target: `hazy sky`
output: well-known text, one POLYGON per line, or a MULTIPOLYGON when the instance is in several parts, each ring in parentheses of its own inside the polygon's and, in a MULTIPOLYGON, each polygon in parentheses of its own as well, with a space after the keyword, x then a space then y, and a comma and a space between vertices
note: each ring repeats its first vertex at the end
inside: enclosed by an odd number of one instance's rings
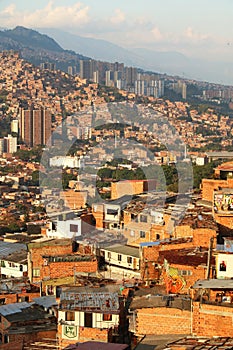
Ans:
POLYGON ((79 2, 72 0, 41 1, 21 0, 16 1, 0 0, 0 22, 1 27, 13 28, 17 25, 22 25, 29 28, 39 28, 46 27, 59 28, 79 35, 105 39, 126 47, 145 47, 158 50, 178 51, 190 56, 205 58, 211 60, 218 60, 233 61, 233 0, 111 0, 86 0, 79 2))

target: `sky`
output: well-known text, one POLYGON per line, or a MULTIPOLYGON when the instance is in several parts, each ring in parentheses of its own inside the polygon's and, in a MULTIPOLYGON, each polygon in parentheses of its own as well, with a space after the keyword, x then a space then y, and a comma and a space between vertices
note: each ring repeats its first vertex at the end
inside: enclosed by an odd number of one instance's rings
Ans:
POLYGON ((0 0, 0 27, 5 28, 13 28, 19 24, 28 28, 58 28, 75 34, 107 40, 127 48, 147 48, 162 51, 177 51, 191 57, 202 58, 212 61, 220 60, 233 63, 233 27, 232 23, 233 13, 233 0, 116 0, 85 0, 81 1, 69 0, 40 1, 22 0, 0 0))

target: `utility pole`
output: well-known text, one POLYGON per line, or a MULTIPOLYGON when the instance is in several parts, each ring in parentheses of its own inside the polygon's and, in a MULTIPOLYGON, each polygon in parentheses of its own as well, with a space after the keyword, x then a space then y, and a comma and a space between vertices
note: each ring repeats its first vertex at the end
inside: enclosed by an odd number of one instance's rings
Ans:
POLYGON ((211 263, 212 254, 213 246, 214 237, 211 237, 210 240, 208 254, 207 264, 207 268, 206 279, 210 279, 210 275, 211 263))

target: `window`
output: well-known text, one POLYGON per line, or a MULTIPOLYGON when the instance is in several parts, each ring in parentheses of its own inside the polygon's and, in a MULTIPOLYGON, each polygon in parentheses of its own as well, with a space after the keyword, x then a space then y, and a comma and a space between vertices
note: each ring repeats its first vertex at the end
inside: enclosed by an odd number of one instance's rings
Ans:
POLYGON ((138 215, 132 213, 131 216, 131 220, 135 222, 138 222, 138 215))
POLYGON ((145 215, 141 215, 140 218, 140 222, 148 223, 147 222, 147 216, 145 215))
POLYGON ((33 277, 40 277, 40 269, 38 268, 34 268, 33 271, 33 277))
POLYGON ((225 261, 222 261, 219 266, 219 271, 226 271, 226 265, 225 261))
POLYGON ((140 238, 145 238, 145 231, 140 231, 140 238))
POLYGON ((5 267, 5 262, 3 261, 1 261, 1 267, 5 267))
POLYGON ((22 297, 24 296, 18 298, 18 300, 19 304, 21 302, 29 302, 29 297, 28 296, 22 297))
POLYGON ((66 311, 65 316, 65 320, 68 321, 75 321, 75 312, 73 311, 66 311))
POLYGON ((70 232, 76 232, 77 234, 78 230, 78 225, 70 224, 70 232))
POLYGON ((192 271, 190 270, 179 270, 178 273, 180 276, 191 276, 192 275, 192 271))
POLYGON ((122 255, 120 254, 118 254, 118 261, 122 261, 122 255))
POLYGON ((132 257, 127 257, 127 262, 128 264, 132 264, 132 257))
POLYGON ((86 313, 85 311, 84 316, 84 327, 91 328, 93 327, 92 314, 93 313, 86 313))
POLYGON ((156 234, 156 240, 159 240, 160 239, 160 235, 158 234, 156 234))
POLYGON ((5 298, 0 298, 0 305, 4 305, 5 303, 5 298))
POLYGON ((4 343, 9 343, 9 337, 6 333, 4 336, 4 343))
POLYGON ((118 214, 118 210, 116 209, 107 209, 107 215, 112 215, 117 216, 118 214))
POLYGON ((135 231, 134 230, 130 230, 130 236, 133 237, 135 236, 135 231))
POLYGON ((19 268, 20 272, 23 272, 23 265, 20 265, 19 268))
POLYGON ((112 314, 103 314, 103 321, 112 321, 112 314))
POLYGON ((108 252, 107 255, 108 260, 112 259, 111 258, 111 252, 108 252))

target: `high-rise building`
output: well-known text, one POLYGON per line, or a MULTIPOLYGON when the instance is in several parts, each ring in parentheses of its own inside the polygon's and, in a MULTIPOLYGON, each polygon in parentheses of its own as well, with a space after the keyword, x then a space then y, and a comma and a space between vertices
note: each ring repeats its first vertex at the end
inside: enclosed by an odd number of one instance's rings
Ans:
POLYGON ((94 73, 93 71, 93 79, 94 83, 100 84, 99 83, 99 71, 95 71, 94 73))
POLYGON ((4 153, 12 154, 16 152, 17 150, 17 137, 13 137, 12 135, 8 134, 8 136, 0 139, 0 155, 2 155, 4 153))
POLYGON ((93 60, 80 60, 80 77, 81 79, 85 79, 92 80, 93 78, 93 74, 95 70, 95 61, 93 60))
POLYGON ((0 154, 1 156, 4 152, 4 139, 2 139, 4 138, 0 139, 0 154))
POLYGON ((17 133, 18 134, 19 125, 19 121, 16 119, 15 119, 11 121, 11 132, 13 133, 17 133))
POLYGON ((137 72, 138 74, 137 68, 131 67, 126 67, 125 70, 125 76, 126 84, 129 86, 134 86, 135 84, 136 79, 137 81, 137 72))
POLYGON ((21 110, 20 121, 20 135, 24 143, 31 147, 38 145, 51 145, 51 115, 50 111, 42 108, 37 110, 33 109, 25 110, 21 110))
POLYGON ((113 83, 114 76, 114 72, 109 70, 105 72, 107 73, 106 74, 105 85, 111 87, 109 86, 114 86, 114 81, 113 83))
POLYGON ((76 73, 76 66, 68 66, 68 74, 71 75, 75 75, 76 73))
POLYGON ((45 69, 53 71, 56 70, 56 64, 51 62, 44 62, 40 64, 40 68, 45 70, 45 69))
POLYGON ((13 137, 13 136, 9 134, 7 137, 4 137, 4 150, 6 153, 10 153, 11 154, 16 152, 17 150, 17 137, 13 137))

